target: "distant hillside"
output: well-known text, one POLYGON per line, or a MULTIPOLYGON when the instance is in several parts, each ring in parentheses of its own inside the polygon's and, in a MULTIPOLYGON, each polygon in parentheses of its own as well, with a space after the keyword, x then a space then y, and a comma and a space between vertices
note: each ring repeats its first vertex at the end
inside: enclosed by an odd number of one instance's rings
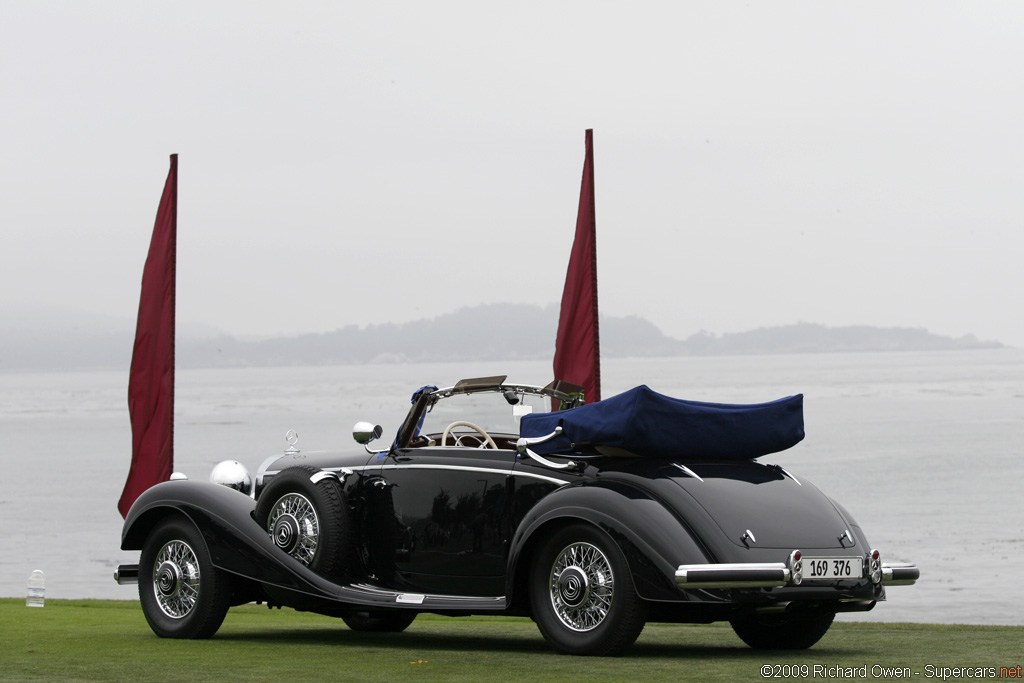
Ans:
MULTIPOLYGON (((345 327, 331 332, 244 342, 230 336, 198 336, 195 330, 179 330, 177 357, 179 367, 237 367, 480 360, 541 359, 552 357, 557 324, 557 308, 510 304, 492 304, 461 309, 441 316, 406 323, 345 327)), ((918 328, 883 328, 864 326, 830 327, 808 323, 758 329, 748 332, 717 335, 701 332, 683 341, 666 336, 650 322, 636 316, 601 318, 601 350, 604 358, 882 351, 908 351, 995 348, 1003 346, 996 342, 982 342, 970 335, 957 339, 940 336, 918 328)), ((69 316, 64 324, 32 325, 0 325, 0 370, 128 368, 132 345, 131 324, 105 325, 103 319, 87 320, 80 315, 69 316)))
MULTIPOLYGON (((466 308, 434 318, 399 324, 372 325, 362 328, 351 326, 332 332, 245 343, 228 337, 190 343, 179 349, 179 361, 186 366, 264 365, 268 366, 478 360, 539 359, 552 357, 557 326, 557 308, 525 305, 495 304, 466 308)), ((601 317, 601 351, 603 357, 651 357, 875 351, 908 351, 995 348, 1003 346, 996 342, 981 342, 972 336, 955 339, 939 336, 919 328, 881 328, 865 326, 833 327, 803 323, 718 336, 701 332, 682 341, 666 336, 650 322, 637 316, 601 317)))
POLYGON ((747 332, 726 334, 719 336, 699 332, 682 343, 683 353, 689 355, 729 355, 795 353, 832 353, 878 351, 914 351, 995 348, 1003 347, 1000 342, 980 341, 971 334, 956 339, 931 333, 922 328, 855 326, 828 327, 810 323, 799 323, 792 325, 762 328, 747 332))

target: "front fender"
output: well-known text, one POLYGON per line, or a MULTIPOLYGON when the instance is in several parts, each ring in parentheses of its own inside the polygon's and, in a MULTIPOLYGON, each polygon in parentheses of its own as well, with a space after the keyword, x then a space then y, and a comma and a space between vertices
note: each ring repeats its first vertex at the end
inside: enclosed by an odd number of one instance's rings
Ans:
POLYGON ((593 524, 607 533, 625 555, 638 596, 648 600, 685 600, 686 596, 678 590, 674 577, 679 564, 708 562, 707 555, 677 516, 647 492, 620 482, 574 484, 551 493, 530 510, 518 526, 510 547, 507 594, 511 598, 517 584, 522 588, 523 580, 515 581, 516 576, 522 577, 529 568, 536 547, 556 525, 577 521, 593 524))
POLYGON ((121 546, 122 550, 140 550, 146 538, 155 526, 168 515, 179 514, 189 519, 203 535, 215 567, 245 578, 309 595, 338 601, 338 586, 321 577, 277 548, 267 532, 258 525, 253 516, 256 501, 233 489, 212 483, 181 480, 161 483, 145 491, 132 506, 124 522, 121 546))

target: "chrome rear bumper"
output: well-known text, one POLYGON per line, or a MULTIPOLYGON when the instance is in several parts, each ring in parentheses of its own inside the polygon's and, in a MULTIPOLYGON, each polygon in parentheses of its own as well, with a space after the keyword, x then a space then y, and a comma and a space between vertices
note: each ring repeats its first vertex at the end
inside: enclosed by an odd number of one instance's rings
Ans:
POLYGON ((683 588, 752 588, 785 586, 791 584, 792 571, 783 563, 739 563, 729 564, 680 565, 674 574, 677 585, 683 588))
POLYGON ((120 585, 124 585, 137 584, 139 576, 139 565, 119 565, 117 570, 114 573, 114 580, 120 585))
POLYGON ((894 564, 882 563, 882 583, 887 586, 913 585, 920 577, 920 572, 916 565, 908 563, 892 563, 894 564))
MULTIPOLYGON (((733 563, 680 565, 675 572, 675 582, 681 588, 706 589, 717 588, 765 588, 800 585, 805 581, 799 551, 793 551, 789 563, 733 563)), ((863 576, 874 582, 889 586, 913 585, 921 575, 916 565, 908 563, 879 563, 876 554, 873 564, 871 554, 864 558, 865 570, 863 576)))

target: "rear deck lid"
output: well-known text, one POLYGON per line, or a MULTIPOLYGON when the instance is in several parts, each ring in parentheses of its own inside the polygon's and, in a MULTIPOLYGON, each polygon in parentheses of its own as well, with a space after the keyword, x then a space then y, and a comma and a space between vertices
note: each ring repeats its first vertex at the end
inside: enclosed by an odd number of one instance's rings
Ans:
POLYGON ((666 466, 663 473, 696 500, 730 541, 741 547, 794 549, 813 548, 852 548, 856 543, 850 538, 843 538, 849 526, 828 498, 808 481, 799 481, 775 466, 746 461, 729 463, 676 463, 666 466))

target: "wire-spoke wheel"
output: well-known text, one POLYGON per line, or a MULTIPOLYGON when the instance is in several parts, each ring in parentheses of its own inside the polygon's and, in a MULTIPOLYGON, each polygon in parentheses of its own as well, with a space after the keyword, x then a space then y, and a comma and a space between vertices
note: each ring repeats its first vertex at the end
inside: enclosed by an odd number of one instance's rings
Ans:
POLYGON ((172 540, 165 544, 157 554, 153 571, 153 587, 157 603, 163 613, 174 620, 186 617, 194 608, 198 599, 201 575, 198 560, 192 548, 186 543, 180 540, 172 540))
POLYGON ((277 546, 294 557, 307 567, 315 557, 320 536, 320 523, 312 503, 304 496, 298 493, 288 493, 277 500, 271 510, 267 524, 267 529, 277 546))
POLYGON ((157 526, 145 540, 140 560, 139 593, 144 614, 154 632, 161 637, 184 638, 208 638, 219 628, 230 605, 231 589, 228 577, 215 568, 204 540, 193 524, 182 517, 170 517, 157 526))
POLYGON ((551 604, 560 621, 569 629, 579 632, 589 631, 600 625, 608 615, 612 602, 615 581, 608 559, 597 547, 589 543, 575 542, 564 548, 557 556, 551 570, 549 583, 551 604))
POLYGON ((255 512, 256 521, 266 530, 278 548, 314 571, 328 578, 337 578, 345 574, 353 553, 353 527, 339 482, 333 477, 319 477, 315 483, 310 479, 320 471, 307 465, 286 468, 275 476, 260 495, 255 512))
POLYGON ((643 628, 646 616, 646 605, 636 594, 626 561, 618 547, 606 534, 589 525, 573 524, 555 533, 538 550, 532 571, 530 591, 534 617, 544 637, 557 649, 565 653, 588 655, 596 654, 611 655, 619 654, 634 642, 643 628))

